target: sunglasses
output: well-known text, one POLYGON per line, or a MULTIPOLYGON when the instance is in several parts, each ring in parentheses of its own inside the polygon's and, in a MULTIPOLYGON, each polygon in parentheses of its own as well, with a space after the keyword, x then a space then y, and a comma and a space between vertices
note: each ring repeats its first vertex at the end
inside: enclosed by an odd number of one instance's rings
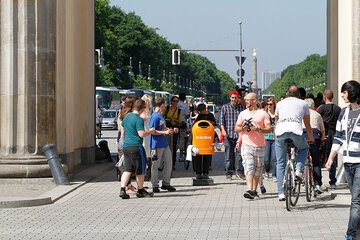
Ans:
POLYGON ((180 102, 178 100, 174 100, 171 102, 180 102))
POLYGON ((270 106, 274 104, 271 103, 267 103, 267 105, 269 105, 270 106))

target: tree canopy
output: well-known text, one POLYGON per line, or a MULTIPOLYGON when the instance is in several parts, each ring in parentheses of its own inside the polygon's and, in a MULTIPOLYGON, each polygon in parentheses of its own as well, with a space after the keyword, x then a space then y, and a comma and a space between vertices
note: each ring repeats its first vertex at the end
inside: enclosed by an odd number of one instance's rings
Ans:
POLYGON ((325 82, 326 82, 327 59, 326 55, 322 56, 318 54, 312 54, 303 61, 297 64, 288 66, 282 73, 280 78, 276 79, 263 93, 271 93, 275 95, 279 100, 280 96, 285 96, 287 90, 290 85, 296 85, 300 87, 304 87, 308 93, 311 93, 315 95, 320 92, 322 93, 326 88, 325 82))
POLYGON ((133 12, 126 13, 118 7, 110 6, 109 0, 96 0, 95 11, 96 18, 95 25, 95 45, 96 49, 104 48, 105 69, 101 70, 98 65, 95 67, 96 75, 96 86, 114 86, 120 89, 141 88, 155 90, 173 90, 175 94, 181 91, 197 96, 204 95, 203 90, 208 94, 207 100, 216 102, 220 104, 228 101, 228 94, 234 87, 236 83, 227 73, 219 71, 214 64, 204 57, 196 54, 181 51, 181 65, 175 66, 171 65, 171 59, 172 49, 181 49, 180 45, 170 42, 164 37, 159 35, 155 29, 146 26, 143 22, 140 17, 133 12), (130 56, 132 59, 132 71, 136 74, 133 76, 129 76, 130 64, 130 56), (192 91, 180 86, 189 86, 189 81, 192 81, 192 91), (148 80, 148 68, 151 64, 151 81, 148 80), (142 79, 139 75, 140 70, 139 61, 141 61, 141 65, 142 79), (164 76, 167 83, 164 84, 164 76), (174 86, 176 81, 177 87, 174 86))

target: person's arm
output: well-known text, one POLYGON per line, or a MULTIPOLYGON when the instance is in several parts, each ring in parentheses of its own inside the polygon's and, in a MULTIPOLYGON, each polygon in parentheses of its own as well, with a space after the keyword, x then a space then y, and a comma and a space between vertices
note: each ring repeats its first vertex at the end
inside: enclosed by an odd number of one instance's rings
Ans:
POLYGON ((228 136, 226 131, 225 128, 225 106, 226 105, 222 106, 220 113, 219 123, 222 133, 225 136, 223 137, 227 137, 228 136))
POLYGON ((245 129, 242 127, 243 121, 241 114, 239 114, 237 121, 235 125, 235 132, 238 132, 239 133, 246 130, 246 127, 245 129))
POLYGON ((142 138, 149 136, 149 135, 154 133, 155 129, 153 128, 152 128, 147 131, 143 130, 139 130, 137 131, 138 135, 142 138))
POLYGON ((270 133, 272 130, 272 128, 269 115, 266 113, 265 112, 264 119, 264 126, 265 124, 264 128, 261 128, 257 126, 254 123, 254 127, 253 125, 252 130, 257 131, 263 133, 270 133))
POLYGON ((124 127, 120 126, 121 130, 121 136, 120 141, 122 141, 122 143, 125 139, 125 131, 124 127))
POLYGON ((338 153, 334 150, 331 150, 330 154, 329 155, 328 159, 325 165, 326 168, 329 172, 333 163, 333 160, 337 154, 338 153))

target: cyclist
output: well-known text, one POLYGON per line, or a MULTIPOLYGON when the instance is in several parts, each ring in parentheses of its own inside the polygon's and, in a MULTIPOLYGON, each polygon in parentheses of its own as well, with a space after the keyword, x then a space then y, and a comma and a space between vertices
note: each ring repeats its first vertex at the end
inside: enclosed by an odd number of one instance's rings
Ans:
MULTIPOLYGON (((313 173, 314 177, 315 189, 316 193, 320 194, 324 192, 323 191, 321 187, 322 185, 322 179, 320 161, 320 154, 321 156, 320 147, 321 143, 325 136, 325 129, 323 121, 321 115, 314 110, 315 104, 313 99, 309 98, 308 98, 304 100, 307 104, 309 108, 310 114, 310 124, 313 131, 314 141, 314 143, 310 145, 310 154, 312 158, 313 166, 313 173)), ((305 129, 304 128, 304 133, 306 133, 307 134, 305 129)), ((303 128, 305 127, 303 123, 303 128)))
POLYGON ((276 137, 275 142, 275 149, 277 161, 277 173, 278 193, 279 201, 285 201, 284 189, 283 185, 286 162, 287 146, 285 139, 291 139, 298 150, 298 156, 296 160, 296 177, 298 180, 302 180, 304 166, 307 156, 309 147, 303 134, 302 122, 303 120, 308 134, 308 142, 314 142, 313 135, 310 123, 310 116, 309 109, 305 101, 301 100, 299 90, 297 86, 289 86, 287 93, 287 98, 278 103, 275 112, 276 125, 275 134, 276 137))

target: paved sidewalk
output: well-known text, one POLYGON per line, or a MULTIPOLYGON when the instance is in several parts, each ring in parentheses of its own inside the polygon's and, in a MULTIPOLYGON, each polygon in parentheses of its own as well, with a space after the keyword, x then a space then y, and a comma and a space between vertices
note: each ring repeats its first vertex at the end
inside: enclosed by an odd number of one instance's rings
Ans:
MULTIPOLYGON (((264 180, 268 192, 258 200, 246 200, 242 195, 246 188, 245 182, 241 180, 225 180, 223 168, 223 153, 216 153, 213 160, 213 170, 212 175, 216 184, 212 186, 196 187, 192 186, 192 170, 184 170, 183 163, 177 163, 172 183, 178 190, 172 193, 162 191, 149 199, 138 199, 133 194, 129 200, 120 200, 119 195, 120 184, 116 180, 116 173, 114 168, 102 176, 78 188, 52 204, 36 207, 5 209, 0 209, 0 239, 343 239, 347 224, 349 212, 349 201, 345 198, 334 198, 328 193, 310 203, 306 202, 304 194, 302 194, 296 207, 290 212, 286 211, 284 202, 278 202, 276 191, 276 185, 273 181, 264 180)), ((146 185, 151 189, 151 185, 147 181, 146 185)))

